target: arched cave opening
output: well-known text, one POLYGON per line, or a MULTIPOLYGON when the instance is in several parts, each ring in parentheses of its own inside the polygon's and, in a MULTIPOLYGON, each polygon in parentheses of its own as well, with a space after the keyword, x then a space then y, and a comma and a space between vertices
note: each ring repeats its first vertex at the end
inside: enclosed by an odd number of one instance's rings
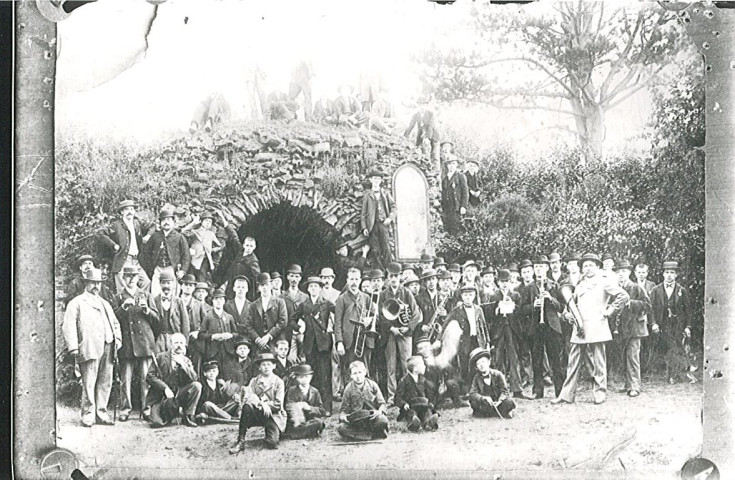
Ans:
POLYGON ((265 272, 279 271, 284 277, 284 289, 288 288, 284 271, 292 264, 300 264, 303 270, 303 279, 312 275, 318 275, 322 268, 327 266, 336 267, 336 248, 340 236, 338 231, 321 217, 318 212, 307 206, 295 206, 287 202, 282 202, 253 216, 240 227, 238 234, 241 239, 250 236, 256 239, 257 245, 255 252, 260 262, 261 270, 265 272))

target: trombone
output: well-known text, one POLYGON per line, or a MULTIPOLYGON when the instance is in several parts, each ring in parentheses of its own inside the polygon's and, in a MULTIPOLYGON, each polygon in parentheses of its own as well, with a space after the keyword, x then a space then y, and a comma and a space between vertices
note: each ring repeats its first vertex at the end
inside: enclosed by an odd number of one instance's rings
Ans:
POLYGON ((360 316, 357 321, 351 320, 356 326, 356 330, 354 346, 354 353, 356 357, 361 358, 363 357, 365 343, 368 336, 375 338, 379 336, 376 328, 377 320, 377 305, 379 294, 376 292, 370 294, 368 305, 360 310, 360 316))

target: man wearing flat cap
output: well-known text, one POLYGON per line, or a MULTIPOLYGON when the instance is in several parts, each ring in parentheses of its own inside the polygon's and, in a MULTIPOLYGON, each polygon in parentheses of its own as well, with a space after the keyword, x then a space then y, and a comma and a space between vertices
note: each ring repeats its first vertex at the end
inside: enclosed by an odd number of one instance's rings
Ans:
MULTIPOLYGON (((159 324, 160 318, 152 296, 147 292, 139 289, 138 284, 139 267, 128 266, 123 268, 124 290, 115 297, 114 310, 120 324, 122 336, 122 346, 118 352, 119 363, 121 370, 121 394, 120 405, 121 409, 119 418, 122 422, 128 420, 132 408, 131 395, 132 376, 134 372, 141 379, 145 379, 152 363, 152 356, 156 354, 155 333, 159 331, 159 324)), ((145 402, 148 390, 148 385, 145 381, 141 381, 139 394, 142 415, 149 415, 150 411, 145 402)))
MULTIPOLYGON (((136 205, 133 200, 122 200, 117 207, 121 218, 115 219, 112 224, 100 230, 97 235, 97 240, 105 247, 115 252, 110 271, 115 277, 117 293, 121 293, 124 288, 122 270, 124 266, 135 267, 140 267, 139 259, 143 251, 144 244, 148 241, 155 230, 155 224, 144 224, 135 215, 136 205)), ((141 270, 139 278, 141 288, 146 291, 150 284, 150 280, 145 271, 141 270)))
POLYGON ((575 325, 571 341, 571 348, 565 381, 560 394, 552 402, 553 404, 566 403, 573 403, 576 397, 577 383, 582 363, 582 355, 586 356, 586 363, 593 364, 593 395, 595 404, 601 404, 606 400, 607 382, 605 343, 613 339, 608 323, 608 318, 614 315, 626 305, 630 297, 618 284, 616 279, 604 274, 602 270, 602 262, 597 254, 587 253, 581 257, 579 263, 584 276, 574 290, 573 297, 581 316, 582 331, 580 332, 575 325))
POLYGON ((184 276, 189 269, 190 263, 190 254, 188 242, 184 236, 175 229, 174 212, 167 208, 163 208, 158 215, 161 229, 153 233, 143 249, 143 268, 151 279, 151 293, 155 296, 161 292, 160 276, 165 272, 175 277, 174 288, 174 295, 178 292, 178 281, 184 276))
POLYGON ((369 252, 379 268, 384 269, 387 264, 391 262, 393 258, 390 247, 390 225, 396 218, 396 206, 391 193, 381 187, 384 174, 379 168, 373 167, 366 173, 372 188, 364 194, 361 209, 361 223, 362 233, 368 238, 369 252))
POLYGON ((690 341, 692 335, 690 294, 687 289, 676 280, 679 272, 678 261, 664 261, 662 266, 663 274, 663 282, 651 290, 651 300, 653 312, 651 328, 653 332, 661 331, 658 351, 666 356, 667 375, 670 383, 674 383, 688 364, 684 360, 684 348, 681 340, 690 341))
POLYGON ((265 272, 258 274, 257 281, 260 297, 252 303, 248 311, 245 326, 245 335, 252 341, 255 352, 275 352, 276 341, 284 338, 284 331, 287 326, 288 319, 286 305, 283 299, 275 297, 272 293, 270 275, 265 272))
POLYGON ((451 235, 457 235, 461 230, 461 216, 466 214, 469 200, 469 192, 465 175, 457 169, 458 161, 457 157, 453 155, 446 159, 447 175, 442 179, 441 194, 444 226, 447 232, 451 235))
MULTIPOLYGON (((64 304, 65 308, 71 300, 85 291, 86 283, 84 279, 84 273, 95 268, 94 259, 91 255, 81 255, 76 263, 77 270, 79 271, 65 287, 65 293, 64 304)), ((100 296, 112 304, 115 295, 110 290, 105 283, 102 283, 100 287, 100 296)))
POLYGON ((122 344, 120 325, 111 305, 99 295, 102 279, 101 270, 93 268, 84 272, 83 277, 86 285, 85 292, 72 299, 65 310, 62 331, 69 352, 79 367, 82 378, 82 398, 81 402, 82 424, 86 427, 90 427, 96 423, 107 425, 113 425, 107 410, 112 384, 114 357, 122 344))

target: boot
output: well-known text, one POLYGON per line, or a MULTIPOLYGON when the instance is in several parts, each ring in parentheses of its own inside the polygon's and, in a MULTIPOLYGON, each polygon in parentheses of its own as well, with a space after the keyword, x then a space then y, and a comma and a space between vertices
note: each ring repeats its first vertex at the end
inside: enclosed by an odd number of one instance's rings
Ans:
POLYGON ((420 429, 421 425, 419 418, 415 415, 413 417, 408 424, 408 427, 407 427, 409 431, 414 432, 418 431, 420 429))
POLYGON ((429 431, 434 431, 438 429, 438 414, 434 413, 429 417, 425 421, 423 426, 424 430, 429 431))
POLYGON ((235 444, 229 449, 229 453, 232 454, 236 454, 240 452, 245 450, 245 435, 238 435, 238 438, 235 444))

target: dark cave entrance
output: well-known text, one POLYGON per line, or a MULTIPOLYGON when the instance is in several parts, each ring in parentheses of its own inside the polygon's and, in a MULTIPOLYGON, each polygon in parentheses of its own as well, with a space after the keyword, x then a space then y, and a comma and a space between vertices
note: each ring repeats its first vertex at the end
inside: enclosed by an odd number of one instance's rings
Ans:
POLYGON ((328 223, 312 208, 305 206, 297 207, 287 202, 283 202, 256 214, 241 226, 238 232, 240 239, 250 236, 256 239, 257 245, 255 252, 259 260, 262 271, 271 273, 277 271, 284 277, 283 284, 284 291, 288 284, 285 278, 285 270, 292 264, 300 264, 303 270, 303 278, 318 274, 323 267, 336 267, 336 248, 340 236, 338 231, 328 223))

